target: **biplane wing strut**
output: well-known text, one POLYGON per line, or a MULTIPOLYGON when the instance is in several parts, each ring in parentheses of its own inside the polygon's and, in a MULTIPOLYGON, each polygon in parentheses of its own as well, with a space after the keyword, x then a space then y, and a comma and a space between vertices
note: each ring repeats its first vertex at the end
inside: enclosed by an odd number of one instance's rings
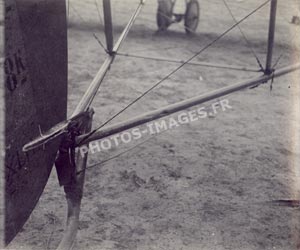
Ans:
POLYGON ((277 0, 272 0, 271 3, 270 12, 269 27, 268 44, 266 61, 265 72, 266 75, 272 74, 273 70, 272 65, 272 61, 274 44, 275 36, 276 19, 277 5, 277 0))
POLYGON ((118 40, 112 49, 113 38, 112 33, 111 13, 106 13, 111 11, 110 4, 110 0, 103 0, 103 4, 105 20, 105 31, 107 31, 106 39, 107 41, 107 49, 108 55, 106 59, 100 68, 89 87, 80 101, 75 110, 71 116, 71 118, 58 124, 46 132, 36 138, 30 142, 23 146, 23 151, 26 152, 43 145, 49 141, 66 132, 68 127, 71 122, 77 119, 87 110, 94 98, 105 76, 114 60, 116 54, 120 48, 122 43, 123 42, 139 14, 146 0, 141 0, 140 3, 124 29, 118 40))
MULTIPOLYGON (((237 91, 259 85, 275 78, 300 69, 300 63, 274 70, 272 64, 272 60, 275 32, 276 10, 277 0, 271 0, 271 8, 269 29, 268 48, 266 63, 266 67, 263 75, 250 79, 198 96, 173 104, 167 106, 161 109, 155 110, 120 123, 109 126, 90 132, 93 112, 89 108, 103 81, 106 74, 114 60, 117 53, 121 45, 141 10, 145 0, 141 0, 135 12, 134 12, 115 45, 113 45, 113 35, 111 15, 111 8, 109 0, 103 0, 103 4, 107 50, 107 57, 69 119, 56 123, 66 118, 65 113, 59 114, 65 118, 53 117, 53 124, 57 124, 30 142, 24 145, 22 149, 25 152, 41 146, 50 141, 57 143, 52 147, 52 151, 51 159, 47 161, 49 166, 45 175, 45 184, 49 175, 51 168, 50 163, 53 165, 52 157, 54 159, 57 150, 58 141, 53 140, 63 134, 67 134, 72 124, 82 121, 83 131, 85 134, 75 137, 75 146, 80 146, 89 142, 100 139, 146 123, 205 102, 224 96, 237 91)), ((76 177, 75 184, 69 183, 64 185, 68 203, 67 229, 58 249, 70 249, 75 239, 78 226, 78 222, 83 185, 85 164, 86 166, 86 154, 83 158, 78 153, 75 166, 81 174, 76 177)), ((7 243, 9 243, 17 233, 12 225, 8 234, 7 243)), ((33 208, 29 209, 26 217, 22 218, 22 223, 24 223, 29 215, 33 208)), ((52 96, 60 96, 48 93, 51 100, 56 104, 52 96)), ((51 0, 59 6, 62 3, 58 0, 51 0)), ((66 51, 66 44, 62 44, 63 51, 66 51)), ((39 193, 36 197, 41 193, 43 187, 39 187, 39 193)), ((54 43, 56 38, 52 35, 52 39, 54 43)), ((23 226, 20 223, 18 230, 23 226)), ((66 72, 62 72, 65 77, 66 72)), ((63 4, 62 8, 65 12, 63 4)), ((31 70, 33 72, 39 70, 31 70)), ((26 202, 23 198, 22 202, 26 202)), ((47 154, 50 154, 48 149, 47 154)))
POLYGON ((103 0, 104 21, 105 34, 107 47, 107 51, 109 54, 113 53, 113 32, 111 7, 110 0, 103 0))
POLYGON ((197 96, 191 98, 147 113, 116 124, 104 127, 105 128, 100 127, 99 130, 95 130, 91 133, 79 136, 75 139, 78 146, 107 137, 149 122, 153 121, 180 111, 206 102, 247 88, 255 87, 268 81, 300 69, 300 64, 299 62, 293 65, 285 67, 275 70, 272 65, 273 50, 275 37, 276 18, 277 4, 277 0, 271 0, 270 13, 267 51, 266 64, 263 75, 247 80, 207 93, 197 96))
MULTIPOLYGON (((194 98, 156 110, 121 123, 110 126, 91 135, 82 135, 77 138, 77 142, 81 144, 84 142, 96 140, 115 133, 141 124, 179 111, 208 101, 246 88, 255 86, 296 70, 300 69, 299 63, 277 70, 275 73, 272 67, 272 61, 275 33, 277 0, 271 0, 268 42, 266 62, 266 66, 264 71, 264 75, 241 82, 194 98)), ((103 0, 105 22, 105 26, 108 56, 96 75, 88 89, 74 111, 70 119, 57 125, 46 133, 27 144, 23 148, 24 151, 28 151, 45 143, 60 134, 68 127, 69 122, 77 118, 79 114, 86 111, 94 98, 102 82, 114 59, 116 54, 138 15, 145 1, 141 0, 140 4, 124 29, 113 49, 111 49, 113 41, 112 32, 110 0, 103 0)))
MULTIPOLYGON (((275 73, 272 67, 272 59, 274 43, 277 5, 277 0, 271 0, 268 43, 266 62, 266 67, 264 71, 264 75, 247 80, 203 95, 192 98, 182 102, 171 105, 161 109, 150 112, 147 114, 131 119, 120 124, 113 125, 96 132, 94 131, 92 136, 90 135, 82 135, 77 138, 77 142, 81 144, 84 142, 96 140, 115 133, 144 123, 179 111, 208 101, 246 88, 255 86, 296 70, 300 69, 299 63, 278 70, 275 73)), ((79 114, 86 111, 93 100, 102 82, 114 59, 116 54, 138 15, 145 1, 141 0, 140 3, 135 12, 130 19, 112 50, 111 50, 113 39, 112 34, 111 13, 107 13, 111 11, 109 0, 103 0, 103 4, 105 17, 105 26, 108 56, 99 70, 88 89, 74 111, 70 119, 57 125, 46 133, 27 144, 22 148, 25 152, 40 146, 60 134, 67 128, 69 123, 77 118, 79 114)))
POLYGON ((265 83, 276 78, 300 69, 300 63, 299 63, 279 69, 275 71, 272 67, 273 50, 275 37, 276 16, 277 6, 277 0, 271 0, 270 13, 269 26, 268 43, 266 60, 266 64, 263 75, 228 86, 220 89, 179 102, 147 113, 113 125, 105 127, 86 135, 77 136, 76 141, 78 146, 89 142, 96 141, 123 131, 169 115, 177 112, 206 102, 229 94, 238 91, 248 88, 254 87, 260 84, 265 83))
POLYGON ((266 82, 273 79, 284 75, 300 69, 300 63, 279 69, 272 74, 259 76, 259 77, 243 81, 211 92, 197 96, 191 98, 177 103, 166 106, 160 109, 155 110, 119 123, 108 126, 103 128, 96 132, 92 135, 88 134, 79 136, 76 139, 77 145, 80 146, 84 143, 88 143, 94 141, 99 140, 104 138, 121 132, 152 121, 172 114, 177 112, 209 101, 244 89, 253 87, 266 82))

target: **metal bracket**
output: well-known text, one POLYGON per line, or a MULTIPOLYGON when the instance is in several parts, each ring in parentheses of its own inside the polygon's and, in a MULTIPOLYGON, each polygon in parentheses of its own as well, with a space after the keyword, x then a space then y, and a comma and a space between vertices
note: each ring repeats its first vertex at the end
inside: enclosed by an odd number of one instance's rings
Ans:
POLYGON ((64 186, 68 208, 67 211, 67 215, 66 228, 62 239, 57 249, 60 250, 70 250, 74 245, 78 228, 81 201, 83 193, 84 179, 87 160, 87 153, 84 155, 75 152, 75 146, 76 137, 81 134, 90 132, 92 125, 92 119, 94 112, 91 108, 81 117, 83 118, 71 122, 68 127, 68 132, 63 139, 60 147, 58 156, 55 163, 60 185, 64 186))
POLYGON ((73 179, 75 178, 76 166, 75 161, 75 157, 76 137, 82 134, 86 131, 86 124, 93 115, 94 111, 90 110, 81 115, 78 119, 72 121, 68 124, 67 131, 64 135, 59 148, 58 155, 55 161, 55 164, 57 172, 59 182, 60 186, 64 186, 72 183, 73 179))

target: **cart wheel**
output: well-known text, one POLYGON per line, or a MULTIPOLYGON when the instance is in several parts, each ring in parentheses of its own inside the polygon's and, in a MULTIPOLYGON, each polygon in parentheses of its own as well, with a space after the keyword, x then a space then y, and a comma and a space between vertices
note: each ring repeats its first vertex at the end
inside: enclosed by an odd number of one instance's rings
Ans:
POLYGON ((199 16, 200 12, 199 4, 198 0, 190 0, 187 4, 185 16, 185 30, 187 34, 191 34, 195 32, 198 25, 199 20, 199 16))
POLYGON ((158 0, 158 6, 156 20, 157 18, 157 25, 159 29, 163 31, 167 29, 168 27, 172 22, 172 17, 173 13, 172 12, 173 8, 173 4, 172 0, 158 0))

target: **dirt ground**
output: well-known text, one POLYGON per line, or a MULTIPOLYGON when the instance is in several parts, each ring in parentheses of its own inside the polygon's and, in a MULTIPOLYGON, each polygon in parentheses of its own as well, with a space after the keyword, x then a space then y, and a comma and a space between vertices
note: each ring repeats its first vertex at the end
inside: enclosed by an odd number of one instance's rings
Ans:
MULTIPOLYGON (((78 236, 74 249, 97 250, 171 250, 280 249, 285 250, 300 249, 300 209, 277 205, 269 201, 300 198, 300 130, 299 71, 274 80, 271 92, 270 83, 224 97, 232 108, 192 123, 167 131, 152 137, 146 136, 141 139, 100 153, 90 154, 89 165, 103 161, 119 154, 146 140, 146 142, 104 164, 99 164, 87 171, 78 236)), ((148 0, 120 52, 138 55, 183 60, 188 59, 217 37, 234 23, 222 0, 201 0, 201 17, 196 36, 186 36, 182 24, 174 24, 164 33, 157 33, 155 15, 158 1, 148 0)), ((105 58, 105 53, 94 37, 93 32, 104 43, 103 24, 93 1, 71 0, 69 8, 69 103, 68 112, 72 112, 105 58)), ((94 127, 102 123, 178 66, 178 64, 119 56, 115 61, 92 105, 95 110, 94 127)), ((255 73, 187 65, 112 122, 124 120, 147 111, 259 75, 255 73)), ((63 189, 59 187, 55 170, 53 170, 43 195, 23 230, 7 248, 11 250, 38 250, 55 249, 61 239, 65 223, 66 204, 63 189)), ((292 16, 300 13, 295 0, 280 0, 278 10, 274 61, 281 57, 277 67, 289 65, 299 59, 299 26, 290 23, 292 16)), ((238 29, 234 29, 210 48, 193 61, 258 68, 257 62, 238 29)), ((240 25, 263 65, 265 65, 269 4, 240 25)), ((115 41, 137 5, 139 0, 112 1, 115 41)), ((236 19, 240 20, 264 1, 227 0, 236 19)), ((211 102, 204 105, 211 111, 211 102)))

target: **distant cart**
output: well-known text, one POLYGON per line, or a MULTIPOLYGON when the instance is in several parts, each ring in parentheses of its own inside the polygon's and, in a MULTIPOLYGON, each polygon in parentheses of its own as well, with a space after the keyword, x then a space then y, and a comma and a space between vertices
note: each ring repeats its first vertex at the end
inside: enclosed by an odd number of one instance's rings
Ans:
POLYGON ((194 33, 196 30, 198 25, 200 13, 200 9, 198 0, 185 0, 185 6, 186 4, 185 13, 174 13, 174 7, 176 3, 176 0, 158 0, 157 16, 157 23, 159 30, 165 31, 172 23, 176 23, 181 22, 183 19, 186 33, 189 34, 194 33))

